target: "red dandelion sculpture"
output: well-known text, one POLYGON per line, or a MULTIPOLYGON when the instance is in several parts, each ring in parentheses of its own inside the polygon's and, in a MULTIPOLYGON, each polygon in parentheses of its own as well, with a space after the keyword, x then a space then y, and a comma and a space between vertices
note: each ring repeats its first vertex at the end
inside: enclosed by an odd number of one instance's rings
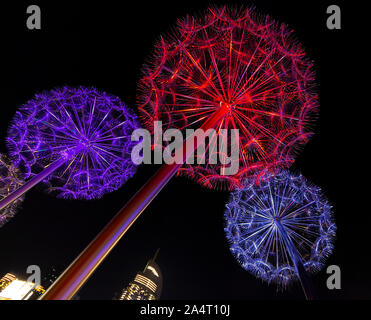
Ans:
POLYGON ((310 125, 318 107, 318 97, 314 90, 315 82, 312 62, 308 59, 302 47, 296 40, 292 31, 285 24, 279 24, 267 17, 257 15, 250 9, 236 11, 224 7, 220 9, 209 9, 204 18, 200 19, 189 17, 179 22, 174 32, 160 39, 150 63, 144 67, 144 76, 140 83, 140 92, 138 101, 144 122, 148 129, 152 129, 154 121, 162 121, 164 128, 176 128, 180 129, 197 128, 208 118, 223 107, 227 107, 226 112, 215 128, 218 132, 222 129, 239 129, 239 171, 233 176, 221 176, 221 164, 185 165, 177 173, 193 177, 204 186, 215 187, 221 182, 230 189, 240 185, 242 178, 249 177, 264 168, 273 171, 279 168, 289 167, 294 162, 296 151, 311 137, 310 125))
MULTIPOLYGON (((212 187, 221 183, 231 189, 247 177, 266 171, 274 171, 281 167, 287 167, 293 162, 296 150, 308 141, 311 134, 309 130, 310 121, 318 106, 318 98, 314 92, 314 76, 311 63, 287 26, 278 24, 267 17, 259 17, 250 10, 233 11, 224 7, 220 9, 210 9, 203 19, 189 17, 179 23, 175 31, 159 41, 151 62, 144 67, 144 76, 140 82, 139 105, 145 125, 154 132, 154 121, 162 121, 163 129, 176 128, 183 130, 201 128, 204 132, 214 128, 219 136, 223 131, 237 129, 240 136, 226 143, 216 150, 220 160, 229 156, 227 151, 239 145, 239 170, 232 176, 224 175, 223 161, 216 165, 209 161, 202 165, 183 165, 200 145, 198 140, 192 151, 185 148, 189 139, 195 139, 194 135, 189 136, 182 145, 184 151, 179 163, 164 164, 117 214, 44 295, 42 299, 70 299, 84 283, 149 204, 176 173, 185 174, 195 178, 204 185, 212 187)), ((156 140, 153 148, 157 148, 156 140)))

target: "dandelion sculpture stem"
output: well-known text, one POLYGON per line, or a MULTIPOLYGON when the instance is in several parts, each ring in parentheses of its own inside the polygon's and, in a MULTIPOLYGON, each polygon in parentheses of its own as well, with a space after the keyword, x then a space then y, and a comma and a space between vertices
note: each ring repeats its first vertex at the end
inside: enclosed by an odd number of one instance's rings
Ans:
MULTIPOLYGON (((110 252, 121 238, 151 202, 184 163, 175 163, 170 165, 164 164, 147 182, 116 215, 78 257, 52 285, 41 298, 43 300, 70 300, 110 252)), ((200 127, 205 131, 216 126, 229 109, 222 107, 217 111, 200 127)), ((194 150, 188 153, 184 152, 183 162, 193 154, 194 150)), ((195 147, 196 150, 201 142, 197 140, 195 147)), ((187 150, 185 141, 183 150, 187 150)))
POLYGON ((49 176, 64 164, 67 160, 67 159, 63 157, 58 160, 54 162, 43 170, 43 171, 35 176, 5 198, 4 199, 0 201, 0 210, 1 210, 19 198, 32 188, 45 179, 49 176))
POLYGON ((292 241, 288 235, 285 229, 279 221, 277 221, 276 225, 279 230, 279 234, 280 232, 284 241, 291 259, 292 260, 306 298, 308 300, 312 300, 316 298, 314 288, 311 280, 308 274, 305 270, 305 268, 299 253, 292 241))

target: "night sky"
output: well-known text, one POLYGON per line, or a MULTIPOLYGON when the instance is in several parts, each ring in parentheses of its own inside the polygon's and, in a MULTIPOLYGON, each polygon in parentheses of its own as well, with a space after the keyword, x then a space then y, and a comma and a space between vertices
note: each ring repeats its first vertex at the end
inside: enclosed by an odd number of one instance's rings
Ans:
MULTIPOLYGON (((131 1, 102 1, 95 5, 88 1, 6 1, 1 38, 1 79, 0 152, 6 153, 5 138, 8 126, 17 108, 38 92, 62 86, 93 86, 119 97, 135 111, 136 86, 142 64, 152 51, 153 45, 160 35, 170 30, 178 18, 206 9, 210 1, 131 1), (30 31, 26 27, 26 7, 32 4, 39 4, 42 11, 42 29, 30 31)), ((355 18, 355 9, 341 1, 277 1, 214 1, 213 4, 229 3, 255 5, 257 10, 291 26, 311 58, 315 60, 320 94, 320 116, 314 137, 300 155, 294 167, 315 184, 321 187, 333 205, 338 228, 335 251, 326 263, 339 265, 342 271, 342 289, 330 291, 326 287, 326 269, 313 277, 320 299, 371 299, 371 280, 367 263, 371 217, 370 212, 364 208, 369 196, 358 180, 365 180, 362 150, 369 145, 361 143, 362 109, 366 107, 360 86, 354 87, 363 53, 354 53, 363 44, 357 40, 357 33, 361 28, 355 18), (342 7, 343 15, 343 30, 330 31, 326 27, 326 7, 334 2, 342 7)), ((230 252, 224 234, 223 212, 229 193, 208 190, 185 178, 174 178, 170 182, 136 222, 78 294, 81 299, 110 299, 133 279, 137 271, 142 270, 157 248, 161 248, 158 261, 164 276, 163 299, 304 299, 299 283, 279 292, 274 285, 267 285, 242 269, 230 252)), ((134 193, 157 170, 156 166, 142 165, 135 176, 119 190, 94 201, 77 201, 57 199, 43 192, 42 185, 29 191, 18 215, 0 230, 0 276, 10 271, 23 278, 28 265, 37 264, 45 274, 53 267, 62 272, 134 193)))

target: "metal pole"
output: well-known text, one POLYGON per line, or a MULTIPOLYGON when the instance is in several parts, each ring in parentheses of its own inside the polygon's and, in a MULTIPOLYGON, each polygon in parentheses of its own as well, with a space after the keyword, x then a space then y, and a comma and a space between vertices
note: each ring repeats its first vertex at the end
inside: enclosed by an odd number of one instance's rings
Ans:
POLYGON ((67 161, 66 160, 66 159, 67 158, 63 157, 58 160, 57 160, 50 165, 41 172, 28 181, 26 183, 6 197, 0 201, 0 210, 1 210, 14 201, 20 197, 25 193, 32 188, 51 174, 67 161))
MULTIPOLYGON (((67 300, 71 299, 101 263, 131 226, 145 209, 184 163, 194 152, 198 147, 200 143, 197 138, 197 144, 192 152, 186 153, 186 140, 183 144, 183 162, 178 164, 176 163, 170 165, 164 164, 114 217, 97 236, 72 263, 44 294, 40 299, 43 300, 67 300)), ((221 106, 214 114, 207 119, 201 128, 205 131, 216 126, 220 119, 228 112, 229 108, 221 106)), ((191 135, 190 139, 195 138, 191 135)))

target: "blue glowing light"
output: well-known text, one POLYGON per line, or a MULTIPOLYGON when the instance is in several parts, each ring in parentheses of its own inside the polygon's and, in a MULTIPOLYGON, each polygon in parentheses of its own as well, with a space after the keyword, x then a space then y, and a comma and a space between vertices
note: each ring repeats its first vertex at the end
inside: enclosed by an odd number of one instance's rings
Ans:
POLYGON ((225 228, 226 236, 230 244, 230 249, 232 253, 240 263, 242 267, 254 275, 268 282, 273 282, 283 286, 287 285, 292 280, 297 280, 298 278, 284 239, 286 234, 297 249, 307 272, 316 272, 322 268, 325 260, 332 252, 336 229, 331 206, 324 196, 319 188, 310 183, 302 176, 283 171, 274 176, 270 175, 259 182, 246 182, 242 188, 233 192, 226 207, 225 216, 225 228))

